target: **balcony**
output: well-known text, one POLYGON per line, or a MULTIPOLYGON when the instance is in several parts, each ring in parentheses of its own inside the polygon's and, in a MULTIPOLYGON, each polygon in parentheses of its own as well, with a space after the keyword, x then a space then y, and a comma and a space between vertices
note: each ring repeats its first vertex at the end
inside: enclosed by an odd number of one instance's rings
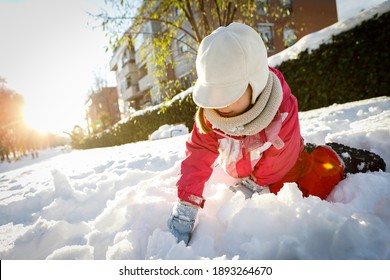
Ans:
POLYGON ((138 70, 138 69, 134 63, 128 63, 124 65, 122 69, 117 75, 120 79, 123 79, 128 76, 132 74, 136 74, 138 70))
POLYGON ((153 84, 153 78, 154 77, 147 75, 143 77, 138 81, 139 85, 139 90, 142 92, 151 88, 153 84))
POLYGON ((126 89, 122 94, 122 99, 126 101, 132 100, 133 99, 139 95, 139 90, 138 85, 133 85, 126 89))

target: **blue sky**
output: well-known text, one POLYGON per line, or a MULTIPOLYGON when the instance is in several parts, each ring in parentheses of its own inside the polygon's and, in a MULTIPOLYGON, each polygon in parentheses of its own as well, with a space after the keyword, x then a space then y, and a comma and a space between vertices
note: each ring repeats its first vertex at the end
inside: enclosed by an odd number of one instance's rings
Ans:
MULTIPOLYGON (((49 130, 57 132, 70 131, 76 123, 85 127, 84 114, 84 105, 87 96, 94 83, 95 73, 107 80, 112 87, 116 85, 114 74, 108 70, 108 66, 111 56, 111 52, 105 53, 107 41, 100 29, 91 28, 97 24, 84 11, 98 13, 104 5, 104 0, 0 0, 0 76, 7 78, 7 86, 23 95, 26 101, 26 116, 29 120, 31 125, 41 130, 49 130)), ((337 0, 339 18, 344 19, 358 12, 363 8, 385 1, 383 0, 337 0)))

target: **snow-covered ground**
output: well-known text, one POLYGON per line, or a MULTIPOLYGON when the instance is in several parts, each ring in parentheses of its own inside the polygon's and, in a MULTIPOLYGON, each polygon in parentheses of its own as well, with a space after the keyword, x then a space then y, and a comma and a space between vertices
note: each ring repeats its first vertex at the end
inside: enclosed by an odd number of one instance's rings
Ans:
MULTIPOLYGON (((4 163, 0 165, 0 259, 225 259, 390 259, 390 172, 380 172, 350 175, 340 183, 325 202, 315 197, 303 198, 295 184, 287 184, 278 195, 268 194, 245 200, 243 194, 231 192, 228 188, 229 179, 218 167, 207 185, 205 195, 207 199, 204 209, 200 211, 199 222, 189 247, 176 243, 167 228, 166 223, 176 199, 176 183, 180 162, 183 158, 186 135, 172 138, 141 142, 108 148, 79 151, 52 150, 51 157, 38 162, 26 157, 20 166, 4 163)), ((382 97, 314 110, 300 113, 302 133, 306 141, 322 144, 326 141, 335 141, 381 154, 390 167, 390 97, 382 97)))

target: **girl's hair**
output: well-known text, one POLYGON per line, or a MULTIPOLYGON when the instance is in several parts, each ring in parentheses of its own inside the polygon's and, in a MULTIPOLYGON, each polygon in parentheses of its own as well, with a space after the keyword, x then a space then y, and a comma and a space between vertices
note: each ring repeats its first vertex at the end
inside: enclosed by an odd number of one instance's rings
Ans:
POLYGON ((199 107, 195 115, 195 121, 197 125, 200 132, 200 133, 205 134, 206 134, 212 131, 212 129, 211 125, 207 120, 205 116, 204 109, 205 108, 199 107))

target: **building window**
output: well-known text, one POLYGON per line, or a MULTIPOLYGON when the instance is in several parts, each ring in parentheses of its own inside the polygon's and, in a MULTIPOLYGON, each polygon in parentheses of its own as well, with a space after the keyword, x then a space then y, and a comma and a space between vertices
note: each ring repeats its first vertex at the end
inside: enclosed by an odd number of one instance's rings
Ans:
POLYGON ((279 0, 280 4, 281 7, 284 12, 287 12, 287 14, 291 14, 292 12, 292 1, 290 0, 279 0))
POLYGON ((126 49, 123 54, 122 60, 122 64, 125 65, 130 62, 131 56, 129 49, 126 49))
POLYGON ((132 85, 132 81, 131 76, 127 76, 126 79, 126 85, 127 85, 126 89, 130 87, 132 85))
POLYGON ((256 0, 256 10, 258 15, 266 15, 268 12, 268 8, 269 0, 256 0))
POLYGON ((151 21, 151 29, 153 30, 151 30, 153 34, 155 34, 161 32, 161 23, 158 21, 153 21, 155 20, 151 21))
POLYGON ((184 41, 184 36, 183 36, 177 40, 177 42, 178 54, 181 55, 186 54, 184 53, 188 52, 188 46, 184 41))
POLYGON ((273 24, 270 24, 267 23, 263 24, 259 24, 258 26, 258 30, 265 44, 267 51, 271 51, 275 49, 274 46, 273 26, 273 24))
POLYGON ((173 9, 173 16, 177 17, 180 16, 181 12, 179 8, 176 6, 174 6, 173 9))
POLYGON ((285 27, 283 30, 283 40, 285 47, 289 47, 293 45, 297 40, 297 36, 295 34, 295 30, 291 28, 285 27))

